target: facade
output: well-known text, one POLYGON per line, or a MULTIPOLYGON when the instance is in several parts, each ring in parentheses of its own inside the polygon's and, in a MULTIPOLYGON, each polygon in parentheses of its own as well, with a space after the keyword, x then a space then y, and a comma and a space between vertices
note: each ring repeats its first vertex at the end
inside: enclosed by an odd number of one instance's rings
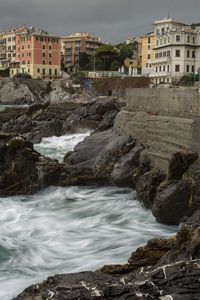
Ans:
POLYGON ((15 62, 16 60, 16 35, 20 33, 28 30, 28 29, 24 27, 22 28, 8 28, 10 29, 0 31, 0 68, 2 69, 9 68, 11 63, 15 62))
POLYGON ((19 73, 26 73, 30 75, 34 79, 38 79, 51 80, 60 77, 60 70, 61 72, 60 63, 60 38, 53 36, 49 35, 46 31, 39 29, 31 28, 25 32, 21 32, 16 34, 16 60, 11 64, 10 73, 11 77, 19 73))
POLYGON ((61 47, 62 59, 63 67, 68 68, 72 67, 78 69, 79 65, 79 53, 82 52, 86 52, 89 56, 93 55, 96 49, 103 45, 102 41, 100 37, 95 37, 87 33, 74 33, 66 37, 62 38, 61 39, 61 47))
POLYGON ((138 43, 137 44, 137 50, 134 50, 131 58, 126 58, 124 61, 124 66, 129 69, 128 70, 129 75, 134 75, 141 74, 142 62, 142 38, 140 37, 138 37, 134 39, 134 42, 138 43))
POLYGON ((151 61, 154 60, 155 56, 154 48, 155 46, 155 39, 154 32, 150 33, 149 33, 142 37, 142 74, 145 75, 152 73, 154 69, 153 68, 151 61))
POLYGON ((178 82, 180 78, 184 75, 194 74, 198 72, 200 67, 200 27, 194 28, 179 21, 170 18, 166 18, 159 21, 154 22, 155 46, 155 59, 151 62, 154 66, 154 71, 150 75, 152 78, 154 83, 173 83, 178 82))

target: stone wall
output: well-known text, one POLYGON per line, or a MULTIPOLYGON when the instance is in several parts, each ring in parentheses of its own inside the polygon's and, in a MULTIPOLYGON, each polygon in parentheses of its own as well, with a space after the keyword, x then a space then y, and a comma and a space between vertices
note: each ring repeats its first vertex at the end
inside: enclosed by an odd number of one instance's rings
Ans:
POLYGON ((150 159, 152 166, 161 169, 167 173, 168 162, 173 153, 180 151, 196 151, 200 154, 200 98, 198 93, 195 89, 174 88, 172 89, 127 89, 127 105, 117 116, 115 122, 115 128, 118 133, 123 134, 129 134, 133 136, 137 139, 138 144, 144 144, 146 148, 142 155, 144 159, 147 155, 150 159))

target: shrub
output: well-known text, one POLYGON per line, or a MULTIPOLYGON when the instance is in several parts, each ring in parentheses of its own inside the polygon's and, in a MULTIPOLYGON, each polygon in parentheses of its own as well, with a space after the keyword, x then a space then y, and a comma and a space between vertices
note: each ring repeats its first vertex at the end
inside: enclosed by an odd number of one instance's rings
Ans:
POLYGON ((26 73, 20 73, 16 74, 12 77, 17 78, 26 78, 31 79, 32 78, 31 75, 30 75, 26 73))

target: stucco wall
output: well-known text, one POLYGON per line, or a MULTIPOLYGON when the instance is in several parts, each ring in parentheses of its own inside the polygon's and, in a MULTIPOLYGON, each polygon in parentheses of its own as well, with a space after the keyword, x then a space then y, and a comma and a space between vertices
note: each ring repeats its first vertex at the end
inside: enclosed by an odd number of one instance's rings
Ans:
POLYGON ((200 154, 200 98, 197 91, 190 89, 127 89, 127 105, 117 116, 115 122, 115 128, 118 133, 123 134, 129 134, 136 138, 138 144, 144 144, 146 148, 142 155, 150 158, 153 167, 157 167, 167 172, 168 162, 172 154, 178 151, 196 151, 200 154))

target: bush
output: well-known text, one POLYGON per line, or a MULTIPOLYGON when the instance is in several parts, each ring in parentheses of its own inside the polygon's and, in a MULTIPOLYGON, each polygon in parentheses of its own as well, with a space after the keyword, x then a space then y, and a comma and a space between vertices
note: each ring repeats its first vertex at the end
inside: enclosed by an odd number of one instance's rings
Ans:
POLYGON ((20 73, 16 74, 12 77, 17 78, 26 78, 31 79, 32 78, 31 75, 30 75, 26 73, 20 73))
POLYGON ((192 85, 194 84, 194 80, 195 82, 199 80, 199 76, 196 74, 194 79, 194 74, 188 74, 190 75, 185 75, 181 77, 180 82, 181 85, 192 85))
POLYGON ((4 70, 0 70, 0 77, 9 77, 10 75, 10 70, 8 68, 4 70))

